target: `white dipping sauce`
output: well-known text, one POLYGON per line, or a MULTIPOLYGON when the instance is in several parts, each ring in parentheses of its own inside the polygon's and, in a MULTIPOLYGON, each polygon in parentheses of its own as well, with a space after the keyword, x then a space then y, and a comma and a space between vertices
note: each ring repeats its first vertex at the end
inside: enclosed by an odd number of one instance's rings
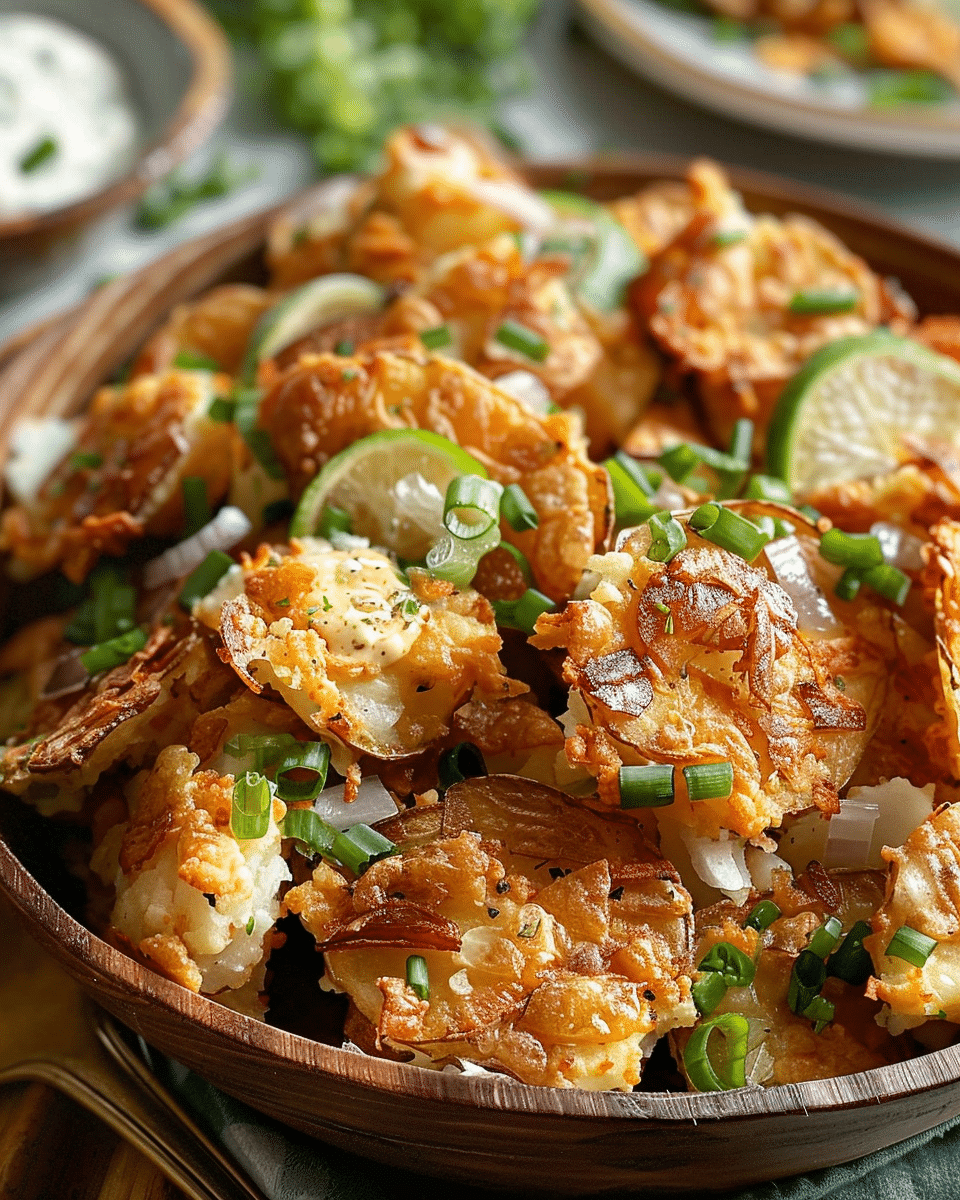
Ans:
POLYGON ((130 98, 121 68, 105 48, 73 27, 53 19, 28 13, 0 13, 0 213, 7 215, 22 211, 51 209, 82 198, 124 172, 135 159, 140 133, 139 113, 130 98), (55 150, 31 170, 23 170, 22 161, 47 139, 51 139, 55 150))

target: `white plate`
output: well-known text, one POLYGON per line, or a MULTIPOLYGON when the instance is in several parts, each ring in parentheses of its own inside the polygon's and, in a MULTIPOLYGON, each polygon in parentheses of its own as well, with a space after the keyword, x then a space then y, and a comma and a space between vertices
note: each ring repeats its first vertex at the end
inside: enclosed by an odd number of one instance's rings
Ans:
POLYGON ((925 157, 952 158, 960 156, 960 97, 940 105, 919 105, 893 110, 870 108, 863 80, 851 71, 828 85, 766 67, 755 55, 749 42, 716 42, 710 17, 673 10, 655 0, 577 0, 583 23, 602 46, 630 67, 663 87, 704 106, 754 124, 810 138, 858 148, 925 157))

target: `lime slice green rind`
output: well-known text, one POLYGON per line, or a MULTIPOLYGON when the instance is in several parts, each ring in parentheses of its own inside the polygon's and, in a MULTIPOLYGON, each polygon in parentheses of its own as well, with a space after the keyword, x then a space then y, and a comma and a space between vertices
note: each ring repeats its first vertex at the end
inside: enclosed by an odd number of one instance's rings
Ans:
POLYGON ((431 431, 418 429, 389 429, 371 434, 352 444, 328 461, 305 491, 292 517, 288 533, 293 537, 315 537, 324 506, 329 504, 345 510, 352 516, 354 533, 369 537, 372 544, 391 550, 405 558, 415 560, 423 557, 430 545, 417 530, 399 525, 395 519, 396 507, 394 489, 400 480, 417 472, 444 496, 451 480, 459 475, 474 474, 487 478, 487 470, 481 462, 455 443, 431 431))
POLYGON ((627 286, 648 269, 648 261, 623 225, 603 206, 583 196, 560 191, 542 191, 541 195, 554 209, 560 218, 560 232, 564 222, 585 222, 592 226, 593 234, 580 262, 573 267, 574 289, 581 300, 601 312, 613 311, 623 305, 627 286))
POLYGON ((775 408, 767 436, 766 472, 784 479, 797 497, 851 480, 876 476, 894 469, 903 457, 902 437, 907 434, 960 446, 960 364, 918 343, 883 331, 838 340, 818 350, 785 387, 775 408))
POLYGON ((288 346, 318 328, 344 318, 376 312, 383 306, 386 294, 382 287, 366 277, 352 274, 341 273, 321 276, 308 282, 286 296, 261 316, 249 340, 240 369, 240 379, 247 384, 254 384, 259 363, 275 356, 288 346))

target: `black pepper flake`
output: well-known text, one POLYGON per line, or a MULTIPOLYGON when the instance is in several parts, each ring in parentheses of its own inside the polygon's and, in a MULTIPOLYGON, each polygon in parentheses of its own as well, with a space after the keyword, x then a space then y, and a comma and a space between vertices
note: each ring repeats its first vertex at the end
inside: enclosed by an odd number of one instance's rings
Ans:
POLYGON ((216 904, 216 895, 212 893, 203 893, 204 897, 211 908, 215 908, 216 904))
POLYGON ((494 919, 498 917, 501 910, 491 907, 487 910, 489 918, 494 919))
POLYGON ((649 989, 646 989, 643 993, 643 997, 649 1002, 654 1002, 656 998, 655 993, 649 989))
POLYGON ((570 873, 570 869, 567 869, 559 867, 551 867, 549 870, 549 874, 552 879, 556 880, 564 877, 570 873))
POLYGON ((500 880, 496 885, 496 892, 501 895, 505 894, 511 890, 511 884, 506 880, 500 880))
POLYGON ((389 894, 391 899, 401 900, 405 900, 405 893, 398 891, 389 894))
POLYGON ((622 899, 624 888, 623 886, 618 886, 609 893, 609 898, 613 900, 618 900, 622 899))

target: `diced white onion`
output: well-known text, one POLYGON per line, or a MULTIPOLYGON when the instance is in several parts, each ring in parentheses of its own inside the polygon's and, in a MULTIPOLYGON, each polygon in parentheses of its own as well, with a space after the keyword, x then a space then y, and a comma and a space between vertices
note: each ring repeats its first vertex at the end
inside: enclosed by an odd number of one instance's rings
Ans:
POLYGON ((649 502, 658 510, 665 509, 671 512, 679 511, 689 506, 689 502, 680 487, 666 474, 649 502))
POLYGON ((798 538, 793 535, 771 541, 764 549, 767 559, 780 585, 794 604, 798 617, 798 628, 803 632, 816 632, 834 635, 841 633, 842 628, 823 593, 812 578, 798 538))
POLYGON ((40 487, 54 468, 76 444, 76 426, 72 423, 55 417, 43 419, 22 418, 13 429, 10 442, 10 454, 4 469, 4 479, 11 494, 19 503, 29 503, 34 500, 40 487))
POLYGON ((870 533, 878 538, 884 560, 904 571, 919 571, 922 566, 921 549, 924 544, 922 540, 896 525, 888 522, 876 522, 870 528, 870 533))
POLYGON ((541 235, 547 232, 556 222, 556 214, 550 205, 534 192, 522 185, 508 180, 478 179, 470 184, 471 191, 477 200, 499 210, 517 221, 523 228, 541 235))
POLYGON ((840 811, 832 816, 829 822, 823 864, 827 868, 839 868, 862 869, 870 866, 871 849, 875 828, 880 812, 879 804, 848 797, 840 801, 840 811))
POLYGON ((874 786, 856 787, 850 789, 846 802, 851 800, 878 805, 879 814, 873 833, 868 862, 868 866, 880 868, 884 865, 880 852, 883 846, 900 847, 918 825, 932 813, 935 803, 933 783, 919 789, 903 777, 895 777, 874 786))
POLYGON ((523 370, 516 370, 497 377, 494 381, 496 387, 510 395, 531 411, 539 415, 545 415, 549 412, 552 401, 551 393, 539 377, 531 372, 523 370))
POLYGON ((378 821, 397 815, 398 807, 382 783, 376 776, 368 776, 362 780, 355 800, 348 804, 345 800, 345 784, 324 789, 314 802, 313 808, 323 820, 339 830, 344 830, 359 823, 371 825, 378 821))
POLYGON ((760 891, 764 892, 772 890, 774 873, 778 871, 786 871, 792 876, 790 864, 776 854, 754 846, 746 846, 745 851, 745 861, 755 888, 760 891))
POLYGON ((252 530, 252 522, 239 508, 229 505, 221 509, 214 518, 193 535, 169 549, 145 565, 143 577, 144 587, 149 590, 186 576, 204 561, 212 550, 228 551, 252 530))
POLYGON ((693 869, 704 883, 721 891, 737 904, 743 903, 754 885, 745 860, 745 839, 736 838, 729 833, 717 840, 697 835, 682 825, 679 829, 680 836, 689 854, 693 869))

